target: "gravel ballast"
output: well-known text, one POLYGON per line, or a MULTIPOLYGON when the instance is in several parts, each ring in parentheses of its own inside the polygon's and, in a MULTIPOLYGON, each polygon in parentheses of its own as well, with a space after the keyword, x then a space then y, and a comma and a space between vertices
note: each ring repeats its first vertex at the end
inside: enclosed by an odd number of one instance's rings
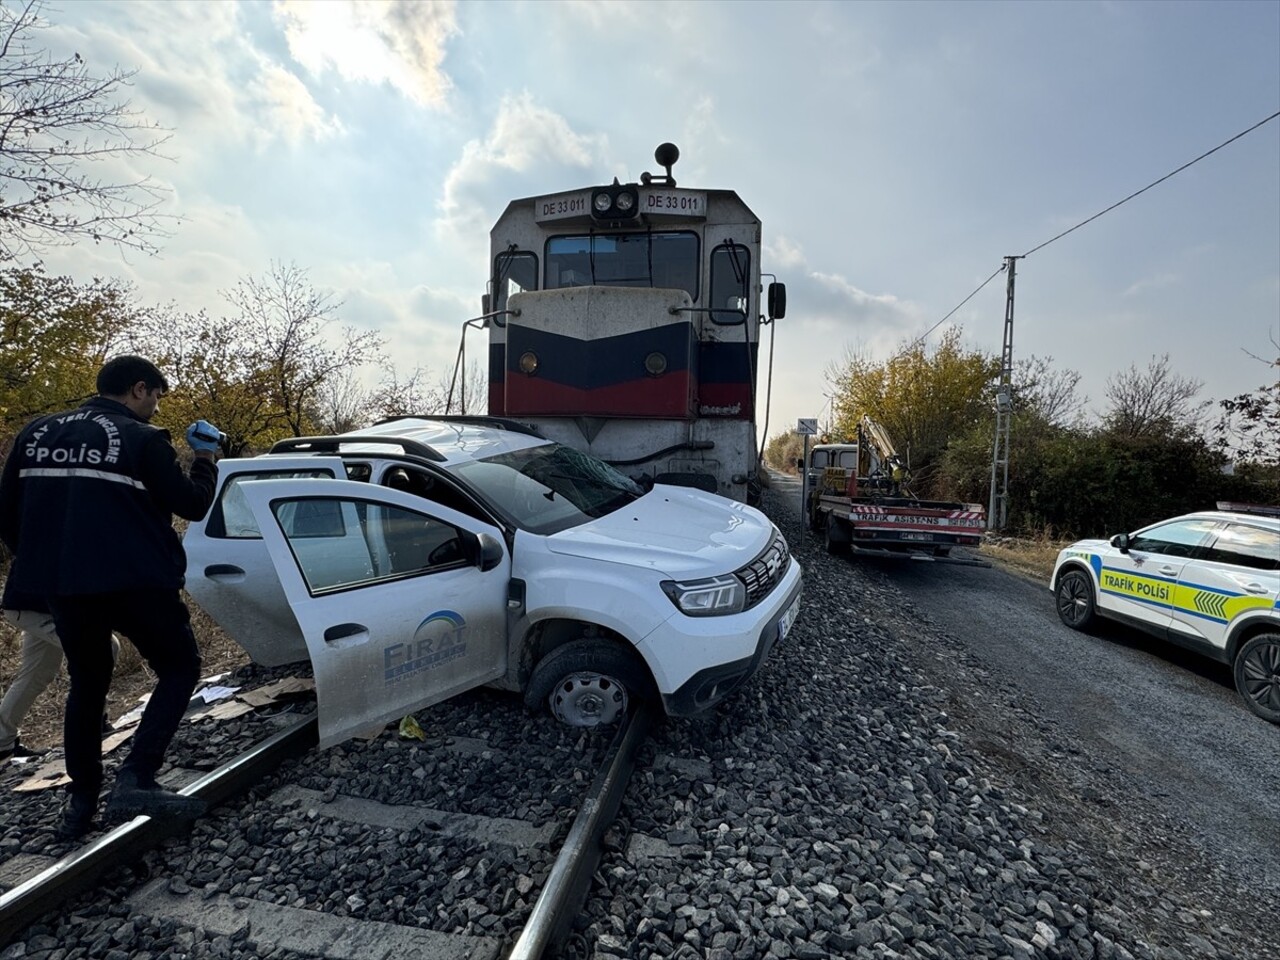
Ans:
MULTIPOLYGON (((828 556, 812 536, 802 538, 789 505, 767 490, 765 509, 782 528, 805 570, 805 604, 793 632, 758 678, 711 714, 665 724, 650 747, 652 766, 633 781, 579 931, 576 951, 594 957, 961 958, 1273 958, 1275 902, 1260 897, 1245 878, 1199 875, 1200 884, 1166 885, 1129 853, 1163 846, 1163 824, 1126 811, 1122 792, 1110 797, 1103 818, 1081 815, 1077 799, 1024 792, 1007 774, 1038 763, 1043 769, 1028 784, 1062 785, 1071 750, 1051 756, 1030 750, 1014 766, 976 751, 967 726, 948 712, 949 704, 976 699, 994 711, 1005 706, 973 669, 952 674, 945 665, 962 654, 911 615, 909 605, 849 560, 828 556), (709 777, 688 774, 690 759, 709 769, 709 777), (1128 850, 1114 848, 1117 836, 1128 837, 1128 850)), ((1015 743, 1022 727, 1035 731, 1035 717, 1009 712, 1003 726, 1015 743)))
MULTIPOLYGON (((1268 960, 1275 955, 1276 897, 1244 877, 1181 859, 1168 824, 1132 795, 1123 777, 1106 783, 1060 730, 1050 752, 1036 712, 1004 695, 952 639, 919 617, 892 585, 803 537, 781 498, 766 491, 765 510, 779 522, 805 569, 805 601, 794 631, 758 677, 714 712, 657 726, 641 760, 566 956, 586 958, 1071 958, 1268 960), (996 728, 1006 755, 991 753, 996 728), (1081 784, 1091 797, 1067 795, 1081 784)), ((228 934, 147 914, 135 906, 139 889, 149 881, 168 896, 250 910, 260 905, 313 910, 354 925, 365 920, 508 945, 524 920, 611 733, 572 731, 527 714, 517 696, 478 690, 416 715, 427 740, 403 740, 391 729, 292 761, 245 797, 227 803, 135 867, 114 871, 95 894, 40 922, 0 952, 0 960, 155 957, 300 957, 250 922, 228 934), (444 830, 448 817, 505 817, 550 832, 550 845, 520 847, 444 830), (422 815, 406 827, 372 825, 332 815, 346 797, 422 815)), ((50 792, 6 797, 0 808, 0 855, 60 855, 68 848, 51 841, 61 795, 50 792)), ((184 724, 170 754, 176 765, 203 770, 270 733, 270 718, 256 714, 212 726, 184 724)), ((252 686, 277 675, 248 667, 236 680, 252 686)))

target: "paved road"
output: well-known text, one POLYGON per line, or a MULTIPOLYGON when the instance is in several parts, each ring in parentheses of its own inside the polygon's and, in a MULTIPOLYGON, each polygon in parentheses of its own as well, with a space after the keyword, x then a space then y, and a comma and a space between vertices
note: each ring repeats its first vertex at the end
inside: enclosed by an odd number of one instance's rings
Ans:
MULTIPOLYGON (((1229 669, 1127 628, 1105 623, 1094 635, 1077 633, 1060 624, 1047 586, 1003 569, 855 559, 876 585, 901 592, 903 605, 926 628, 949 635, 965 659, 1009 702, 1017 704, 1043 736, 1043 754, 1024 761, 1082 766, 1086 773, 1076 783, 1094 782, 1122 828, 1126 803, 1143 806, 1133 814, 1165 824, 1177 838, 1204 852, 1211 864, 1273 898, 1280 895, 1280 728, 1250 714, 1235 692, 1229 669)), ((965 686, 935 650, 925 653, 922 667, 941 688, 965 686)), ((790 478, 774 483, 787 502, 798 501, 798 482, 790 478)), ((1001 717, 986 717, 991 744, 999 748, 1001 717)))

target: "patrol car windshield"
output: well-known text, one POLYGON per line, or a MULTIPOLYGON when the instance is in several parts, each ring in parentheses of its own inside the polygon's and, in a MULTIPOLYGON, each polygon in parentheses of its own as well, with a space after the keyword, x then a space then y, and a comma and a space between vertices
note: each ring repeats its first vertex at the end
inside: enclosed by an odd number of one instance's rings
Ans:
POLYGON ((600 460, 559 444, 548 444, 457 465, 450 470, 485 499, 499 513, 519 527, 534 533, 549 534, 572 527, 606 515, 638 499, 644 493, 635 482, 600 460))

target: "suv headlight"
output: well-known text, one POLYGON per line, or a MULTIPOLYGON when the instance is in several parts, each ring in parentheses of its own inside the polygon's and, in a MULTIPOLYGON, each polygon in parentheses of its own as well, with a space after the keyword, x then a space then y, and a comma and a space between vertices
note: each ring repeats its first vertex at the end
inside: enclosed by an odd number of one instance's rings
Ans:
POLYGON ((727 615, 740 612, 744 609, 746 598, 746 588, 736 576, 721 576, 685 582, 663 581, 660 586, 681 612, 689 616, 706 616, 727 615))

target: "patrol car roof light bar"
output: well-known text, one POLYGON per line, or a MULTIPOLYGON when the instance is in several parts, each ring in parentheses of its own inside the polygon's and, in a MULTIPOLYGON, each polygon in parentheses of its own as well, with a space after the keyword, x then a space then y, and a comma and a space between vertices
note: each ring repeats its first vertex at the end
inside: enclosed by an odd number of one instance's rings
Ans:
POLYGON ((1280 517, 1280 506, 1274 506, 1224 501, 1218 501, 1215 508, 1220 511, 1280 517))

